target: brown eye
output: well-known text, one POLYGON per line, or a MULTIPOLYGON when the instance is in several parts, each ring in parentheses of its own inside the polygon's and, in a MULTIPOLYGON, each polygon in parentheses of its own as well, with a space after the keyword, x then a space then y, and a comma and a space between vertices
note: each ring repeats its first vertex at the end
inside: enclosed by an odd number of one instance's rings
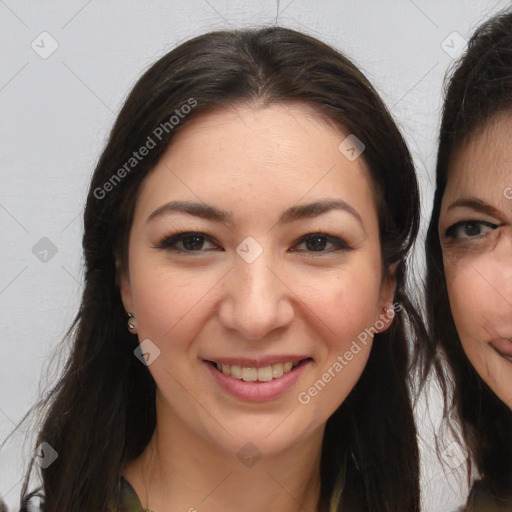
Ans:
MULTIPOLYGON (((342 250, 351 250, 352 248, 347 245, 343 240, 323 233, 311 233, 301 238, 294 247, 297 247, 304 244, 306 252, 327 253, 342 250)), ((298 249, 294 249, 295 252, 298 249)))
POLYGON ((218 246, 211 241, 209 237, 204 234, 195 232, 188 232, 186 233, 180 233, 166 237, 155 245, 156 248, 180 252, 204 252, 218 249, 218 246), (209 244, 213 247, 204 248, 205 244, 209 244))

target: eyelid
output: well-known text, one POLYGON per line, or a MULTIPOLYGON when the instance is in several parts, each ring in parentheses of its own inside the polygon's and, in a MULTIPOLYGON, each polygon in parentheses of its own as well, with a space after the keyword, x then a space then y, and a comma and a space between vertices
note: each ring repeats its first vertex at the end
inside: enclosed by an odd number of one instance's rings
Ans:
POLYGON ((319 254, 324 254, 337 251, 338 250, 352 251, 354 248, 348 245, 345 241, 338 237, 329 234, 324 232, 319 231, 317 232, 308 233, 300 238, 295 242, 294 241, 293 247, 298 245, 311 239, 323 237, 329 243, 331 243, 337 247, 337 249, 328 251, 303 251, 314 256, 315 253, 319 254))
MULTIPOLYGON (((219 244, 211 237, 200 231, 188 230, 178 230, 171 234, 167 234, 160 238, 153 247, 157 249, 171 249, 174 244, 180 242, 184 237, 189 236, 196 236, 201 237, 215 245, 219 248, 219 244)), ((180 249, 176 249, 175 250, 189 253, 196 252, 198 253, 206 251, 184 251, 180 249)))
MULTIPOLYGON (((205 250, 189 251, 178 249, 173 249, 173 245, 181 241, 187 236, 196 236, 201 237, 215 245, 219 248, 221 246, 212 237, 200 231, 186 230, 180 230, 163 236, 152 246, 157 249, 172 249, 181 252, 191 253, 195 252, 197 253, 206 252, 205 250)), ((314 255, 315 253, 319 255, 339 251, 350 251, 355 250, 347 242, 340 238, 321 231, 307 233, 293 243, 292 248, 314 238, 325 238, 327 243, 331 243, 337 248, 333 250, 317 251, 299 251, 314 255)), ((296 252, 295 248, 290 252, 296 252)))
MULTIPOLYGON (((457 239, 458 237, 455 236, 455 232, 460 228, 465 225, 470 224, 478 224, 487 226, 494 230, 499 226, 499 224, 495 224, 491 222, 487 221, 472 219, 467 220, 459 221, 451 225, 445 230, 444 237, 447 238, 457 239)), ((472 237, 475 238, 477 237, 472 237)))

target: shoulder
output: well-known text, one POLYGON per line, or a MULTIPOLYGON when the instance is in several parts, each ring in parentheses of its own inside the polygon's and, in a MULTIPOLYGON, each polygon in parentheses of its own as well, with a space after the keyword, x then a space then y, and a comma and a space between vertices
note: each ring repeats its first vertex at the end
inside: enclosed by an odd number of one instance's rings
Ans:
POLYGON ((138 497, 135 491, 128 481, 123 477, 121 477, 120 493, 118 505, 117 509, 113 512, 144 512, 138 497))
MULTIPOLYGON (((120 477, 120 490, 119 494, 115 500, 117 504, 113 506, 111 512, 144 512, 137 495, 135 491, 128 481, 124 477, 120 477)), ((36 490, 25 497, 19 510, 19 512, 44 512, 44 497, 40 490, 36 490)), ((0 512, 7 512, 7 509, 0 500, 0 512)))
POLYGON ((480 480, 475 483, 472 488, 468 500, 466 510, 465 512, 512 512, 512 501, 504 500, 497 497, 491 492, 484 482, 480 480))

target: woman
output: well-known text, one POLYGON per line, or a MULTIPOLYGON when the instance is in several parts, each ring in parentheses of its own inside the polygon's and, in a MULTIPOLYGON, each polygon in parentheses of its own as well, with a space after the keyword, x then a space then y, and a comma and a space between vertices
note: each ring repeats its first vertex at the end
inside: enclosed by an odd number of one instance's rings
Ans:
POLYGON ((380 98, 359 70, 343 55, 313 38, 291 30, 275 28, 210 33, 188 41, 161 58, 138 81, 120 113, 93 176, 84 216, 85 286, 81 308, 73 328, 73 349, 64 374, 51 395, 39 441, 55 460, 41 465, 45 512, 105 510, 309 510, 393 512, 419 511, 418 454, 408 383, 409 357, 405 325, 421 336, 423 327, 405 292, 406 257, 418 230, 419 206, 416 176, 406 145, 380 98))
MULTIPOLYGON (((495 17, 480 27, 470 40, 467 50, 454 71, 448 84, 444 106, 437 164, 437 186, 426 244, 427 258, 427 298, 429 322, 434 344, 428 347, 427 365, 436 365, 446 394, 448 383, 453 382, 453 404, 446 410, 445 419, 453 410, 459 421, 463 437, 478 475, 467 504, 467 511, 512 511, 512 165, 512 13, 495 17), (442 362, 435 355, 439 347, 448 361, 450 375, 442 377, 442 362)), ((468 477, 472 474, 470 461, 468 477)))

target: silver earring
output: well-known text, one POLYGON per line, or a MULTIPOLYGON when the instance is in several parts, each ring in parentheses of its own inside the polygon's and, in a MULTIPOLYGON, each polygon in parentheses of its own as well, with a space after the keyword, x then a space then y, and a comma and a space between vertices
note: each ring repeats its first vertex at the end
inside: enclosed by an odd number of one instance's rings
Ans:
POLYGON ((127 322, 128 329, 131 333, 135 328, 136 330, 136 320, 133 314, 129 312, 128 313, 128 324, 127 322))

